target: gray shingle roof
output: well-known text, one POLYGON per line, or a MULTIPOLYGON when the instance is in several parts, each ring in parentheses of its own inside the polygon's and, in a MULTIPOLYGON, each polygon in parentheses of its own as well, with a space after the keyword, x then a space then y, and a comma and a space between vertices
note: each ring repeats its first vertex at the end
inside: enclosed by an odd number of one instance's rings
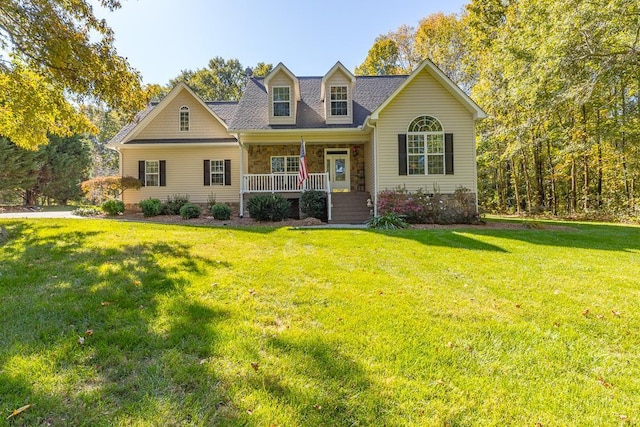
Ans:
POLYGON ((215 102, 211 101, 205 101, 206 105, 219 117, 228 125, 233 117, 236 111, 238 103, 237 101, 219 101, 215 102))
POLYGON ((311 129, 334 128, 356 128, 364 123, 365 118, 380 105, 400 86, 407 76, 357 76, 353 98, 353 125, 327 125, 324 118, 324 105, 321 99, 321 89, 322 77, 298 77, 300 86, 300 100, 297 106, 296 125, 269 125, 269 98, 262 78, 250 79, 243 95, 238 104, 235 115, 229 123, 229 129, 248 130, 277 129, 293 129, 298 128, 311 129))

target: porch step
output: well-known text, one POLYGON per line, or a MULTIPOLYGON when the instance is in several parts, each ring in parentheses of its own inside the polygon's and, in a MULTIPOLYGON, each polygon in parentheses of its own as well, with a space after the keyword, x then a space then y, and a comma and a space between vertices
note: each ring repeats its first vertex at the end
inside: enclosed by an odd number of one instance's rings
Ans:
POLYGON ((343 193, 331 193, 332 203, 332 220, 328 223, 335 224, 364 224, 370 217, 370 209, 367 205, 367 200, 371 198, 369 192, 345 192, 343 193))

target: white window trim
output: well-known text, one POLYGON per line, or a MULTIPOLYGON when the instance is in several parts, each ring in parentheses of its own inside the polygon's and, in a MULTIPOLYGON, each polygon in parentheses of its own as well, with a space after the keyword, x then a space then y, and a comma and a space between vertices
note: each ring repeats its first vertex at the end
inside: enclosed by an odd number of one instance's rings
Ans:
POLYGON ((292 93, 292 88, 289 86, 273 86, 272 89, 271 102, 272 116, 275 118, 284 118, 292 116, 292 105, 291 101, 292 93), (283 88, 287 88, 289 93, 289 101, 276 101, 274 100, 276 89, 280 89, 283 88), (287 103, 289 106, 289 115, 275 115, 275 104, 277 103, 282 104, 287 103))
POLYGON ((225 185, 225 161, 220 159, 209 159, 209 174, 210 186, 221 186, 225 185), (222 166, 222 172, 214 172, 213 167, 214 162, 220 162, 222 166), (221 182, 214 182, 214 178, 213 180, 214 175, 217 176, 221 175, 221 182))
POLYGON ((296 155, 278 155, 270 157, 270 174, 298 174, 300 170, 289 171, 287 166, 288 164, 287 158, 293 158, 296 160, 291 164, 295 164, 299 166, 299 162, 300 156, 296 155), (273 158, 283 158, 284 172, 273 172, 273 158))
POLYGON ((329 115, 332 117, 350 117, 349 104, 350 94, 348 85, 331 85, 329 89, 329 115), (332 113, 333 109, 332 106, 333 102, 344 102, 346 105, 346 114, 342 115, 335 115, 332 113), (332 100, 332 88, 346 88, 346 95, 347 95, 345 100, 332 100))
POLYGON ((179 132, 190 132, 190 107, 186 105, 184 105, 180 107, 179 112, 179 132), (186 129, 183 129, 182 122, 182 116, 183 112, 186 112, 187 116, 186 115, 187 120, 186 123, 186 129))
POLYGON ((145 160, 145 173, 144 178, 146 187, 154 186, 155 187, 159 187, 160 185, 160 161, 158 160, 145 160), (148 178, 147 180, 148 175, 153 175, 157 176, 157 184, 153 185, 148 184, 148 178), (156 163, 157 165, 157 172, 153 172, 149 173, 148 170, 148 164, 150 163, 156 163))
POLYGON ((445 152, 445 132, 441 121, 435 117, 427 114, 426 114, 415 117, 415 118, 411 120, 407 129, 407 175, 415 176, 432 175, 446 175, 445 152), (430 117, 438 122, 442 130, 440 131, 412 132, 408 130, 412 123, 422 117, 430 117), (409 153, 409 136, 415 135, 423 135, 424 152, 421 154, 413 154, 409 153), (442 153, 432 153, 428 151, 428 136, 441 136, 442 142, 442 153), (442 173, 430 173, 428 159, 429 156, 442 156, 442 173), (424 173, 411 173, 410 164, 410 157, 424 157, 424 173))

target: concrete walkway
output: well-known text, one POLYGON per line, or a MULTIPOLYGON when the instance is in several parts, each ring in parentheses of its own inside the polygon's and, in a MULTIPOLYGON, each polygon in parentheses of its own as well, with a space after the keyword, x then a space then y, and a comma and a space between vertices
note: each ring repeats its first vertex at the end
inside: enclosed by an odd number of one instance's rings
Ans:
POLYGON ((82 219, 85 217, 77 216, 73 215, 71 211, 39 211, 35 212, 31 211, 23 211, 19 212, 0 213, 0 219, 9 219, 22 218, 26 219, 49 218, 65 218, 82 219))

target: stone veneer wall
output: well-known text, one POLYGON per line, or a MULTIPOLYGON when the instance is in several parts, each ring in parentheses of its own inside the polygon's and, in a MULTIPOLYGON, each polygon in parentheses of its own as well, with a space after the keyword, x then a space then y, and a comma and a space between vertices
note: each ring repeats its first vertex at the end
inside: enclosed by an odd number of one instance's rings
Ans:
MULTIPOLYGON (((307 166, 310 173, 322 173, 325 171, 324 160, 324 153, 325 149, 341 148, 348 148, 350 153, 350 187, 351 191, 365 191, 365 167, 364 162, 365 154, 363 145, 345 144, 315 145, 306 144, 306 148, 307 166), (359 154, 354 157, 354 146, 359 154)), ((300 145, 250 145, 248 149, 249 162, 248 163, 248 174, 266 174, 271 173, 271 156, 299 156, 300 145)))

